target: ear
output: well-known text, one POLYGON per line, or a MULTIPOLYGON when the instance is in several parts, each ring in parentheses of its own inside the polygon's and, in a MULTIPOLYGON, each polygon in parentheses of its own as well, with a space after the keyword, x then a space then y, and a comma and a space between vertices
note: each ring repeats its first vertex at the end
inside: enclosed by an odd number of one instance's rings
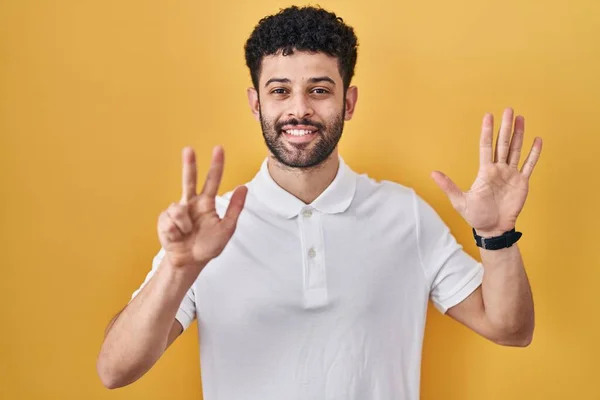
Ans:
POLYGON ((257 121, 260 121, 260 105, 258 93, 255 88, 251 87, 247 89, 247 93, 249 105, 252 113, 257 121))
POLYGON ((358 95, 358 89, 356 86, 352 86, 347 89, 346 96, 345 105, 345 120, 350 121, 354 113, 357 101, 358 95))

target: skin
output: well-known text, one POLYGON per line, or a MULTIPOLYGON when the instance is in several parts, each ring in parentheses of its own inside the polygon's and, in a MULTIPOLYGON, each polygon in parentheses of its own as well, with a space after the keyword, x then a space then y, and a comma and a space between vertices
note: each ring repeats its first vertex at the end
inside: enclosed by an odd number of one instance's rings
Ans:
MULTIPOLYGON (((158 218, 157 231, 165 256, 155 275, 133 300, 109 323, 97 362, 98 373, 105 387, 114 388, 130 384, 145 374, 182 331, 182 326, 174 318, 184 296, 208 262, 219 255, 235 231, 238 218, 244 206, 247 190, 243 185, 235 190, 223 219, 216 214, 215 203, 224 169, 224 151, 219 145, 213 151, 210 167, 201 191, 196 188, 197 176, 196 157, 192 148, 184 148, 182 155, 182 196, 179 202, 171 204, 158 218)), ((275 55, 264 58, 258 88, 249 88, 247 92, 251 111, 261 125, 269 153, 268 170, 277 184, 307 204, 316 199, 332 182, 339 166, 337 143, 341 137, 343 122, 351 119, 357 105, 358 89, 350 85, 345 94, 337 60, 322 53, 297 52, 287 56, 275 55), (290 128, 317 129, 315 134, 300 137, 284 134, 290 128)), ((463 192, 445 175, 438 171, 432 172, 432 178, 448 196, 454 207, 477 232, 486 237, 493 236, 513 228, 527 196, 530 177, 541 152, 541 138, 536 138, 523 167, 518 169, 524 134, 524 118, 519 116, 514 121, 512 108, 504 112, 495 151, 492 147, 493 137, 493 119, 489 114, 484 117, 480 142, 480 168, 474 183, 468 192, 463 192)), ((485 272, 483 284, 462 302, 448 311, 449 316, 499 345, 528 346, 533 335, 534 319, 532 295, 517 244, 509 248, 493 251, 480 249, 485 272)))
MULTIPOLYGON (((514 110, 508 107, 503 114, 495 147, 493 147, 493 116, 487 113, 483 119, 479 144, 480 152, 480 165, 476 178, 469 191, 463 193, 449 177, 438 171, 432 172, 432 178, 446 194, 457 212, 483 237, 494 237, 515 228, 517 219, 524 206, 529 190, 529 181, 542 151, 542 138, 534 138, 533 144, 521 168, 519 167, 524 139, 525 121, 523 116, 514 117, 514 110)), ((535 322, 533 299, 518 243, 510 247, 498 250, 479 249, 485 272, 482 285, 462 302, 447 311, 450 316, 485 337, 499 344, 514 346, 528 346, 532 341, 535 322)))
POLYGON ((292 55, 284 56, 280 55, 268 56, 263 59, 262 67, 258 88, 249 88, 247 93, 251 111, 258 122, 262 122, 264 140, 276 143, 283 149, 279 157, 270 149, 268 166, 271 176, 283 188, 308 204, 318 197, 334 179, 339 165, 337 145, 331 149, 331 153, 316 165, 303 167, 316 159, 323 142, 328 141, 337 143, 336 133, 333 128, 337 120, 350 121, 354 113, 359 90, 354 86, 349 87, 345 96, 342 78, 339 71, 337 59, 321 53, 310 53, 295 51, 292 55), (309 120, 327 128, 301 141, 273 129, 276 124, 293 120, 309 120), (283 79, 287 81, 273 81, 283 79))
MULTIPOLYGON (((287 121, 291 118, 312 120, 330 127, 340 114, 340 105, 345 108, 341 113, 347 121, 353 116, 357 100, 358 89, 352 85, 344 98, 342 82, 336 59, 321 53, 314 54, 296 51, 292 56, 273 55, 264 59, 258 88, 248 88, 249 104, 255 118, 261 123, 266 142, 271 142, 268 165, 270 174, 280 186, 306 203, 310 203, 331 183, 338 169, 337 147, 319 164, 303 168, 302 163, 314 160, 320 144, 328 138, 315 135, 299 145, 294 138, 288 138, 276 129, 278 121, 287 121), (281 154, 274 154, 274 144, 279 144, 281 154), (314 93, 319 88, 326 89, 327 95, 314 93), (314 81, 324 76, 334 82, 314 81)), ((529 179, 541 152, 542 139, 536 138, 523 167, 518 169, 524 134, 524 117, 518 116, 515 120, 513 110, 509 108, 504 113, 495 151, 492 147, 493 139, 493 115, 484 115, 480 140, 480 169, 470 191, 463 193, 443 172, 433 171, 432 178, 448 196, 455 208, 478 233, 485 237, 497 236, 515 227, 517 218, 524 205, 528 191, 529 179)), ((534 328, 534 312, 532 294, 518 245, 499 250, 480 250, 485 272, 482 285, 462 302, 448 310, 448 315, 494 343, 512 346, 527 346, 531 342, 534 328)), ((323 135, 335 134, 330 130, 323 135)))
POLYGON ((165 255, 155 274, 133 300, 109 323, 97 362, 98 375, 105 386, 111 389, 125 386, 137 380, 147 372, 181 333, 183 328, 174 317, 185 295, 207 263, 220 254, 236 229, 237 221, 245 202, 247 188, 243 185, 234 191, 224 217, 220 218, 216 211, 215 202, 223 172, 224 156, 222 147, 215 147, 210 168, 200 193, 196 189, 197 171, 194 151, 190 148, 183 149, 182 186, 182 197, 178 203, 172 203, 158 218, 157 230, 160 243, 165 250, 165 255))

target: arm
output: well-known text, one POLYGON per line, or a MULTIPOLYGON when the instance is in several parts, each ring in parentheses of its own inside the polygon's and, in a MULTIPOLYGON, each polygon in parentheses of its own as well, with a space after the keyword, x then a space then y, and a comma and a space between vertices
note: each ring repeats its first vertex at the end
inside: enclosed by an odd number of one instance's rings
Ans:
POLYGON ((129 384, 138 379, 152 367, 167 348, 183 330, 183 326, 175 318, 184 298, 202 270, 211 260, 220 254, 234 233, 238 218, 244 206, 247 189, 242 187, 235 190, 223 218, 218 215, 215 206, 216 198, 223 171, 224 155, 221 147, 216 147, 213 152, 211 167, 201 192, 196 193, 196 166, 194 151, 186 147, 183 153, 183 194, 180 202, 171 204, 159 217, 157 231, 164 255, 153 276, 123 311, 109 324, 97 362, 98 374, 106 387, 115 388, 129 384))
MULTIPOLYGON (((487 113, 483 120, 480 142, 480 167, 475 181, 468 192, 464 193, 445 175, 437 171, 433 173, 432 177, 449 198, 453 206, 474 229, 483 237, 493 237, 515 228, 517 218, 523 208, 528 193, 530 177, 540 155, 542 147, 541 138, 535 138, 533 145, 521 169, 518 170, 524 135, 524 117, 518 116, 514 119, 513 109, 507 108, 504 113, 494 152, 493 147, 493 116, 487 113)), ((449 315, 487 338, 499 344, 525 346, 531 342, 534 328, 534 311, 531 291, 518 246, 514 243, 513 246, 498 250, 480 250, 484 273, 482 285, 460 303, 448 310, 449 315)))
POLYGON ((97 362, 97 370, 103 384, 110 389, 127 385, 135 381, 145 374, 156 362, 167 348, 183 331, 183 327, 175 318, 176 313, 187 291, 191 285, 190 278, 171 266, 164 258, 156 273, 148 283, 123 311, 118 314, 109 324, 97 362))
POLYGON ((515 244, 508 248, 494 251, 481 249, 480 253, 484 267, 484 275, 482 285, 462 302, 446 311, 448 315, 490 340, 500 345, 515 346, 528 346, 532 340, 534 328, 534 310, 531 290, 518 246, 515 244))
MULTIPOLYGON (((176 318, 168 339, 167 348, 168 348, 183 331, 184 329, 180 322, 176 318)), ((105 330, 104 340, 107 336, 117 319, 123 312, 125 308, 120 311, 111 319, 105 330)))

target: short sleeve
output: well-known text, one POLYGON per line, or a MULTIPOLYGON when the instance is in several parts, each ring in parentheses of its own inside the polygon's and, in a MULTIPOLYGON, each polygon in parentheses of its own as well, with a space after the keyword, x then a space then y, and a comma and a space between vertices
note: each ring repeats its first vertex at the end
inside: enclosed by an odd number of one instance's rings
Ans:
POLYGON ((466 253, 451 233, 448 227, 437 213, 429 204, 414 193, 415 209, 417 225, 417 234, 418 250, 422 265, 430 290, 430 297, 434 305, 441 313, 445 313, 450 308, 460 303, 482 284, 484 270, 482 264, 466 253))
MULTIPOLYGON (((196 315, 195 304, 195 298, 193 285, 187 292, 176 314, 176 318, 181 324, 185 331, 193 321, 196 315)), ((160 265, 165 254, 165 250, 161 248, 157 254, 153 259, 151 271, 147 275, 143 283, 132 295, 130 302, 137 295, 150 280, 160 265)))

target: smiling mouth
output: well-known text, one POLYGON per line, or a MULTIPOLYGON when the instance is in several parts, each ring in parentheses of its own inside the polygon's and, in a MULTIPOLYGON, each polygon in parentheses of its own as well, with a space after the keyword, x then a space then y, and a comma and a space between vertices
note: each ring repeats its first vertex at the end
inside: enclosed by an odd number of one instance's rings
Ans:
POLYGON ((293 144, 307 144, 314 140, 318 135, 318 129, 287 129, 281 131, 282 136, 285 138, 286 142, 293 144))
POLYGON ((313 129, 315 130, 297 129, 291 129, 287 130, 282 130, 282 132, 288 135, 294 136, 296 137, 300 137, 316 133, 319 130, 313 129))

